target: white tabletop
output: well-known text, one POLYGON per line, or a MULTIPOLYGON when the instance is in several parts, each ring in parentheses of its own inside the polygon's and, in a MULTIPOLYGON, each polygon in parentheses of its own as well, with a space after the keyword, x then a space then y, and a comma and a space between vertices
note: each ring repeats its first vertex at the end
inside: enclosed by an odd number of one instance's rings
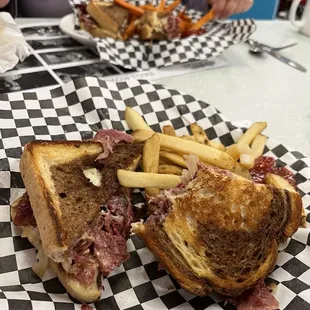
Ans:
MULTIPOLYGON (((265 133, 289 147, 310 155, 310 42, 310 38, 300 35, 287 21, 257 21, 257 31, 252 38, 276 46, 297 41, 298 45, 285 51, 283 55, 291 58, 306 67, 309 71, 305 74, 269 56, 256 57, 248 53, 248 48, 245 44, 233 47, 225 52, 224 56, 229 65, 223 68, 159 80, 161 84, 188 94, 212 104, 232 121, 236 122, 244 120, 257 121, 263 120, 268 122, 268 128, 265 133)), ((25 25, 36 22, 40 23, 47 19, 17 19, 17 23, 25 25)))
POLYGON ((208 102, 215 106, 232 121, 248 120, 255 121, 263 120, 268 122, 267 134, 287 146, 304 153, 310 156, 310 38, 298 34, 288 22, 279 21, 273 22, 257 22, 257 31, 252 38, 276 46, 297 41, 297 46, 287 50, 282 54, 300 63, 308 69, 308 73, 303 73, 284 64, 270 56, 266 55, 261 58, 248 54, 248 46, 244 44, 228 49, 224 55, 230 66, 218 69, 200 72, 189 76, 181 76, 160 81, 163 84, 193 95, 198 98, 208 102))

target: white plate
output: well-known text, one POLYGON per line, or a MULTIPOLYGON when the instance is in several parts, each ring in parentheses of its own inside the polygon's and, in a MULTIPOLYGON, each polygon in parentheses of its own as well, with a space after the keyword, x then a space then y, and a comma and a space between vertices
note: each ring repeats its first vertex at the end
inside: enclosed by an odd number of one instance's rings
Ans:
POLYGON ((60 21, 59 28, 60 26, 61 31, 68 35, 73 39, 84 45, 91 47, 94 47, 96 44, 91 35, 86 32, 82 30, 75 30, 75 14, 72 13, 67 15, 63 17, 60 21))

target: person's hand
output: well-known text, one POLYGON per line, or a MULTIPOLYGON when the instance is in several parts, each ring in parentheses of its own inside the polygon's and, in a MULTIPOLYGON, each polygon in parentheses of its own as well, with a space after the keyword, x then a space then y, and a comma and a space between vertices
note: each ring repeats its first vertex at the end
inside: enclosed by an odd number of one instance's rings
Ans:
POLYGON ((0 8, 2 8, 6 6, 9 2, 11 0, 0 0, 0 8))
POLYGON ((209 4, 211 4, 216 18, 220 18, 224 19, 227 18, 232 15, 237 13, 241 13, 247 11, 251 8, 253 4, 253 0, 209 0, 209 4))

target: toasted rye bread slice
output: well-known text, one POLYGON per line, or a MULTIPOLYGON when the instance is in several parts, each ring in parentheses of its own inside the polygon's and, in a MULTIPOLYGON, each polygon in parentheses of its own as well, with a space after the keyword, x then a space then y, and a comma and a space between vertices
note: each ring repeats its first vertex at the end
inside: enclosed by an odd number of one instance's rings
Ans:
POLYGON ((100 26, 87 27, 84 22, 80 22, 80 24, 81 28, 87 31, 94 37, 102 38, 109 37, 116 39, 121 39, 121 38, 118 34, 99 27, 100 26))
POLYGON ((87 11, 92 18, 96 21, 101 28, 108 32, 116 35, 119 31, 122 25, 127 22, 128 18, 128 14, 129 14, 127 10, 115 4, 101 1, 90 1, 87 7, 87 11))
POLYGON ((242 283, 239 284, 233 280, 227 281, 224 283, 215 277, 210 274, 210 278, 206 277, 200 277, 192 270, 192 266, 185 260, 182 254, 186 255, 186 253, 182 253, 177 249, 163 228, 155 224, 148 225, 144 225, 141 223, 134 223, 133 226, 134 231, 138 236, 144 240, 146 245, 154 255, 157 260, 164 266, 184 289, 191 293, 202 297, 212 293, 213 292, 228 296, 237 296, 247 289, 252 287, 260 280, 266 278, 273 269, 276 263, 278 247, 276 242, 274 241, 270 247, 270 251, 266 257, 264 262, 259 268, 255 274, 242 283))
POLYGON ((20 160, 20 169, 39 230, 44 250, 47 256, 56 262, 64 262, 67 255, 67 251, 76 244, 100 210, 100 205, 104 204, 111 196, 119 190, 120 186, 117 180, 116 171, 117 165, 124 164, 127 169, 135 169, 138 163, 142 149, 135 143, 115 146, 115 151, 107 158, 105 167, 97 167, 95 160, 104 150, 100 143, 93 141, 35 141, 27 144, 20 160), (85 175, 85 169, 98 169, 101 177, 99 186, 92 183, 85 175))
POLYGON ((144 240, 149 249, 166 267, 184 288, 193 293, 202 296, 213 291, 226 296, 235 296, 252 287, 260 280, 264 280, 273 269, 277 258, 277 245, 296 231, 299 225, 302 209, 302 204, 300 195, 249 181, 230 172, 209 166, 201 166, 197 173, 197 177, 187 185, 187 190, 179 195, 166 194, 167 199, 173 204, 171 210, 162 223, 156 222, 156 215, 148 219, 146 223, 133 224, 133 231, 144 240))
MULTIPOLYGON (((61 199, 57 193, 51 170, 51 166, 60 166, 66 163, 71 162, 75 159, 90 156, 94 158, 103 152, 102 144, 93 142, 69 141, 60 142, 56 141, 48 142, 35 141, 26 145, 20 161, 20 169, 25 186, 29 196, 30 201, 39 230, 45 252, 48 256, 57 262, 64 261, 63 256, 68 249, 68 245, 64 240, 66 230, 62 218, 61 199)), ((98 211, 97 209, 89 211, 89 215, 88 220, 91 220, 98 211)), ((70 177, 74 179, 76 171, 73 170, 70 177)))

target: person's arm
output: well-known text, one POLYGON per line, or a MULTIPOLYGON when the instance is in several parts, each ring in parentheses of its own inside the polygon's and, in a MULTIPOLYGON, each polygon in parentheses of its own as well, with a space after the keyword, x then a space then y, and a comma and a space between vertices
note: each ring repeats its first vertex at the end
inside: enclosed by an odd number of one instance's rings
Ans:
POLYGON ((4 8, 10 1, 11 0, 0 0, 0 8, 4 8))

